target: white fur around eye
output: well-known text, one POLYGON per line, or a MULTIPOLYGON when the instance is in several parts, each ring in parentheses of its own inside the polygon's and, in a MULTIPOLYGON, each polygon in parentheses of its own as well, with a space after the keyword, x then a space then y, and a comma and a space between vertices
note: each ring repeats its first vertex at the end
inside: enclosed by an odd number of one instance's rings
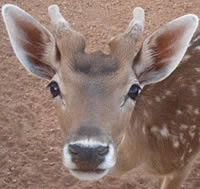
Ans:
POLYGON ((127 98, 123 105, 123 106, 120 107, 120 111, 123 112, 127 112, 125 111, 132 112, 133 108, 134 109, 136 103, 137 102, 131 99, 132 98, 127 98))

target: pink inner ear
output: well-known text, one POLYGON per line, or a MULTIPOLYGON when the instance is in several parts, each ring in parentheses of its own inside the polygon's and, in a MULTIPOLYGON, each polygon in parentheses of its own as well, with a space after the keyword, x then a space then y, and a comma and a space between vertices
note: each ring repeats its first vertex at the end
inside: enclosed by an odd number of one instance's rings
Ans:
POLYGON ((35 21, 25 17, 24 18, 20 15, 18 15, 14 12, 11 12, 10 15, 12 18, 12 23, 14 27, 13 30, 12 35, 17 45, 15 50, 16 52, 22 50, 23 54, 23 55, 29 63, 22 62, 27 69, 32 72, 38 75, 47 79, 51 79, 55 73, 55 71, 51 68, 50 64, 49 60, 50 62, 49 56, 47 59, 48 53, 48 45, 51 45, 52 41, 50 34, 40 25, 35 21))
POLYGON ((42 58, 40 56, 42 56, 45 51, 45 45, 46 45, 51 42, 50 36, 48 34, 45 30, 43 31, 36 26, 27 22, 24 20, 16 20, 16 24, 21 31, 19 32, 23 32, 19 35, 21 35, 21 38, 19 40, 20 44, 21 44, 25 51, 36 56, 39 56, 38 58, 42 58))
POLYGON ((198 25, 198 18, 194 15, 187 15, 182 17, 178 18, 164 26, 159 29, 151 35, 144 41, 143 46, 140 53, 135 61, 134 68, 138 78, 140 82, 144 85, 155 83, 161 81, 170 75, 176 68, 181 61, 187 49, 189 43, 198 25))
POLYGON ((17 23, 19 27, 23 33, 23 38, 25 39, 19 39, 19 43, 23 48, 27 57, 31 63, 35 65, 35 69, 36 69, 44 76, 48 79, 51 79, 52 77, 55 73, 53 69, 48 64, 49 62, 46 63, 44 59, 45 55, 46 57, 47 49, 47 45, 51 43, 51 39, 47 32, 44 29, 44 31, 31 24, 30 23, 19 20, 16 20, 16 25, 17 23))
POLYGON ((169 31, 166 31, 160 35, 154 35, 150 37, 148 43, 150 49, 152 49, 153 54, 152 52, 153 57, 152 57, 154 61, 153 66, 155 71, 159 70, 164 64, 168 64, 169 62, 169 58, 174 58, 172 57, 176 56, 177 51, 179 51, 181 43, 180 44, 181 37, 183 37, 186 25, 185 27, 184 25, 181 27, 175 27, 172 29, 171 27, 169 31))
POLYGON ((54 38, 49 31, 31 16, 23 10, 18 7, 14 5, 4 5, 2 11, 3 19, 6 26, 13 49, 16 55, 19 60, 27 70, 42 78, 51 79, 55 73, 54 69, 50 63, 51 59, 50 55, 55 43, 54 38))

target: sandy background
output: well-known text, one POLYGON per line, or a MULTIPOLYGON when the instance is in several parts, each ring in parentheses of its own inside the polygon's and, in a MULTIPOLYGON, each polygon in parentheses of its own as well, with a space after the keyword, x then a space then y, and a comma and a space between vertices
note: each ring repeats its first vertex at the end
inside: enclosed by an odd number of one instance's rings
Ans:
MULTIPOLYGON (((81 182, 69 175, 63 166, 61 156, 62 152, 63 138, 62 134, 56 120, 55 110, 49 92, 46 88, 47 82, 39 79, 27 73, 17 60, 11 48, 1 17, 0 18, 0 116, 0 189, 62 189, 66 188, 73 189, 92 189, 110 189, 114 188, 133 189, 150 189, 159 188, 155 178, 132 173, 126 175, 121 179, 117 179, 110 177, 106 177, 102 180, 97 182, 81 182)), ((87 50, 91 51, 100 49, 104 51, 108 48, 106 44, 111 37, 125 30, 132 16, 132 9, 137 6, 143 7, 146 12, 146 23, 144 36, 146 36, 163 24, 179 16, 189 13, 194 13, 200 16, 200 0, 63 0, 0 0, 0 7, 4 4, 9 2, 17 5, 24 9, 45 25, 49 26, 49 19, 47 16, 47 10, 48 6, 56 2, 60 7, 63 14, 71 24, 73 28, 83 33, 87 39, 87 50)), ((200 189, 200 158, 194 165, 191 173, 182 187, 184 189, 200 189)))

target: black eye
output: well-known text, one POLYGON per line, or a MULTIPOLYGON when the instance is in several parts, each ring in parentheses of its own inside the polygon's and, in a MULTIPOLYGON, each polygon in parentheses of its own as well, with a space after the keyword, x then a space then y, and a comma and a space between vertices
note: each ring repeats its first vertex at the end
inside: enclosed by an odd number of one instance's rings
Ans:
POLYGON ((52 94, 53 98, 59 95, 60 95, 60 90, 58 85, 56 81, 53 81, 49 83, 47 87, 49 87, 52 94))
POLYGON ((134 100, 135 100, 139 93, 141 89, 139 85, 135 84, 133 84, 129 90, 128 95, 128 96, 134 100))

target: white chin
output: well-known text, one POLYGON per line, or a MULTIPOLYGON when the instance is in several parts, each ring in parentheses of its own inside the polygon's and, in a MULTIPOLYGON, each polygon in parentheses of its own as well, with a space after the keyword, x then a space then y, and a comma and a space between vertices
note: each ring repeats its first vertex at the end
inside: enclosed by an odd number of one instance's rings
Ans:
POLYGON ((90 181, 97 180, 101 179, 103 177, 108 173, 109 169, 107 169, 100 172, 101 173, 90 172, 86 172, 75 170, 69 170, 72 175, 80 180, 90 181))

